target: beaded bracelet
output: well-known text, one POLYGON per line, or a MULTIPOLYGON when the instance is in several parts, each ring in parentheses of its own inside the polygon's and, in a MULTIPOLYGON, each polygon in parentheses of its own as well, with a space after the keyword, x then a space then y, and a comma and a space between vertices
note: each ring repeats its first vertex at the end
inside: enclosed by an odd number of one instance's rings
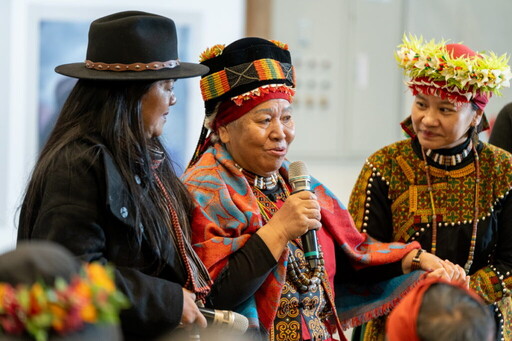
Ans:
POLYGON ((411 271, 420 270, 421 268, 420 255, 426 250, 422 249, 418 249, 417 253, 416 254, 412 260, 411 265, 411 271))

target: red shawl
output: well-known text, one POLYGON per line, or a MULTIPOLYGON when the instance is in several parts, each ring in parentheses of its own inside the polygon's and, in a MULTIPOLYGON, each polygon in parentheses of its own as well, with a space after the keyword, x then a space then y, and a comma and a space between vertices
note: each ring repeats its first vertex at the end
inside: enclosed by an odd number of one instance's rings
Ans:
MULTIPOLYGON (((220 144, 216 144, 205 152, 195 165, 187 170, 183 176, 183 181, 195 199, 197 205, 192 216, 192 240, 195 250, 206 266, 214 280, 228 263, 230 255, 243 247, 246 241, 261 227, 262 219, 256 199, 244 175, 236 167, 230 155, 220 144)), ((409 252, 420 247, 416 241, 410 244, 394 243, 380 243, 357 231, 347 210, 327 188, 312 178, 312 185, 321 207, 322 227, 328 230, 334 241, 347 255, 356 269, 400 261, 409 252)), ((243 307, 237 310, 249 318, 251 327, 258 327, 259 323, 268 331, 271 327, 277 311, 286 272, 286 251, 279 261, 275 270, 270 274, 251 300, 243 307)), ((280 171, 284 179, 288 178, 287 170, 288 162, 284 163, 280 171)), ((334 274, 329 274, 329 278, 334 278, 334 274)), ((329 284, 334 288, 334 283, 329 284)))

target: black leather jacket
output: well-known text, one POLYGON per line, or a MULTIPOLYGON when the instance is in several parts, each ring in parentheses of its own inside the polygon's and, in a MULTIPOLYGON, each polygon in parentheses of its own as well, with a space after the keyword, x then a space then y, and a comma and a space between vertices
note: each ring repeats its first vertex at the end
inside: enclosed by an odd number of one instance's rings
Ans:
MULTIPOLYGON (((132 304, 131 308, 121 313, 122 327, 125 339, 153 339, 177 326, 181 318, 183 306, 182 287, 187 277, 174 250, 170 250, 170 256, 164 262, 165 266, 155 274, 156 269, 155 262, 156 256, 145 240, 137 241, 135 229, 144 227, 136 227, 132 214, 134 205, 129 196, 127 188, 108 150, 104 146, 85 141, 78 141, 65 147, 46 175, 46 182, 38 195, 40 199, 35 207, 22 206, 21 216, 30 210, 36 213, 33 222, 20 223, 17 240, 28 239, 47 239, 62 244, 83 261, 112 262, 116 268, 116 284, 128 297, 132 304)), ((137 183, 141 182, 140 176, 134 175, 137 183)))

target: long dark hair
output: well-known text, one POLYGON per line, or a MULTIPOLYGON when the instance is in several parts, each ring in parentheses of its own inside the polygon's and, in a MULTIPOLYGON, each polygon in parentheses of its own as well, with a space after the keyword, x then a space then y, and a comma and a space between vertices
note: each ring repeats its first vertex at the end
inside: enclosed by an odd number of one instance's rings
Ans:
POLYGON ((165 260, 172 239, 170 235, 171 221, 164 197, 155 182, 152 172, 152 150, 157 149, 164 153, 164 159, 157 170, 159 177, 167 191, 178 216, 185 235, 190 237, 190 226, 189 221, 192 205, 190 195, 175 173, 170 158, 158 138, 148 140, 144 131, 141 113, 141 100, 155 82, 151 81, 138 81, 124 82, 79 80, 71 92, 62 109, 55 126, 39 157, 26 190, 20 221, 20 228, 23 238, 30 238, 31 230, 38 213, 38 207, 48 170, 52 167, 59 152, 66 146, 76 141, 87 139, 95 143, 104 145, 111 153, 131 196, 134 204, 136 227, 143 226, 145 230, 136 228, 139 246, 143 232, 152 249, 165 260), (138 185, 133 178, 135 174, 143 174, 143 186, 138 185))

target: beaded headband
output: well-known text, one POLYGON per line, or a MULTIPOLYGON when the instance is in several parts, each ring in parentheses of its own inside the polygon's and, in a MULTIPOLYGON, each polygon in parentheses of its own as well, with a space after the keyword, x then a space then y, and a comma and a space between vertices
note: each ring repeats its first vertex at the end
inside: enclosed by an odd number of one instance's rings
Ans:
POLYGON ((395 57, 400 67, 404 69, 404 74, 411 79, 405 83, 416 93, 420 92, 432 95, 437 95, 456 103, 463 103, 468 102, 483 94, 488 99, 492 94, 501 95, 500 88, 511 86, 509 81, 512 76, 508 63, 509 57, 505 54, 498 56, 493 52, 475 52, 460 44, 448 44, 443 40, 437 43, 433 40, 426 42, 422 37, 408 36, 404 35, 401 44, 395 53, 395 57))

